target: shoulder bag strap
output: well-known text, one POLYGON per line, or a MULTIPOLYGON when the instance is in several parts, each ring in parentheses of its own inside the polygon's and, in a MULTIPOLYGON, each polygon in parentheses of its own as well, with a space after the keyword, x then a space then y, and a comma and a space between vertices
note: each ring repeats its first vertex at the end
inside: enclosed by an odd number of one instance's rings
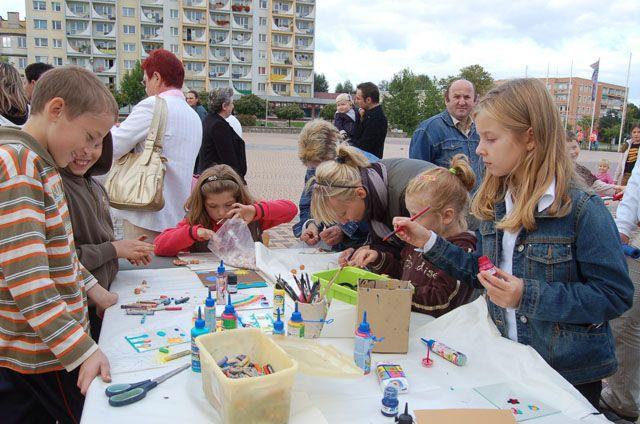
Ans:
POLYGON ((149 163, 152 153, 156 148, 162 151, 162 142, 166 128, 167 118, 167 108, 166 101, 162 98, 156 95, 152 121, 146 137, 143 154, 142 153, 143 159, 142 163, 146 165, 149 163))

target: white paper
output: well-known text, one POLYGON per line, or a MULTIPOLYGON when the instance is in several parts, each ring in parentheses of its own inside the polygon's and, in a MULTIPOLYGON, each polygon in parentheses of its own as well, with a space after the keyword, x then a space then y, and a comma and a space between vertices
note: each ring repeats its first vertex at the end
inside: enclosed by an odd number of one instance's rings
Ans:
POLYGON ((332 319, 334 321, 330 324, 325 324, 321 331, 320 338, 353 338, 355 329, 357 309, 356 305, 349 304, 336 299, 333 299, 328 309, 326 320, 328 321, 332 319))

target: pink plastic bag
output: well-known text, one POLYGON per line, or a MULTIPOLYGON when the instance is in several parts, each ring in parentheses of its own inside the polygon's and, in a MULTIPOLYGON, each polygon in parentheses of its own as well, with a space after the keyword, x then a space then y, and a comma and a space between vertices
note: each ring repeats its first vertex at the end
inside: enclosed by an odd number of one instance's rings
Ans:
POLYGON ((219 258, 232 267, 256 270, 256 265, 255 246, 253 238, 247 224, 241 218, 233 218, 226 221, 210 240, 207 247, 219 258))

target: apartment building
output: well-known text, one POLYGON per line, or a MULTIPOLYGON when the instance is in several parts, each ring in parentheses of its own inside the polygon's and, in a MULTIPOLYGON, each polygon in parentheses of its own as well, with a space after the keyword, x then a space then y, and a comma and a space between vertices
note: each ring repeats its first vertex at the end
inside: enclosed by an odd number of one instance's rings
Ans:
POLYGON ((279 96, 291 101, 302 101, 313 96, 313 78, 315 43, 315 0, 65 0, 60 1, 26 0, 27 19, 26 24, 27 63, 38 61, 50 63, 54 65, 73 64, 92 70, 108 85, 117 86, 124 74, 135 66, 136 61, 143 60, 152 49, 163 48, 173 52, 183 61, 185 68, 185 88, 201 91, 221 87, 233 87, 237 94, 255 94, 275 100, 279 96))
POLYGON ((28 65, 27 48, 26 21, 20 19, 18 12, 9 12, 6 20, 0 16, 0 57, 6 58, 6 60, 17 68, 24 77, 24 68, 28 65))

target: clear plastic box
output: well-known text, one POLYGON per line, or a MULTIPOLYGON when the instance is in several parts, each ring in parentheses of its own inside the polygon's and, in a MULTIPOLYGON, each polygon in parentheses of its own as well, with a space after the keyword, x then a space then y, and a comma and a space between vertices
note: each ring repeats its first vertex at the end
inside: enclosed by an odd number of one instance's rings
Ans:
POLYGON ((298 366, 297 362, 289 357, 282 348, 275 343, 259 329, 244 328, 204 335, 197 338, 196 342, 200 350, 203 388, 206 397, 220 415, 222 422, 231 424, 244 423, 287 423, 290 416, 291 394, 298 366), (274 368, 274 373, 262 376, 237 379, 231 379, 225 376, 217 362, 226 356, 231 359, 240 354, 247 355, 252 363, 262 365, 270 364, 274 368))

